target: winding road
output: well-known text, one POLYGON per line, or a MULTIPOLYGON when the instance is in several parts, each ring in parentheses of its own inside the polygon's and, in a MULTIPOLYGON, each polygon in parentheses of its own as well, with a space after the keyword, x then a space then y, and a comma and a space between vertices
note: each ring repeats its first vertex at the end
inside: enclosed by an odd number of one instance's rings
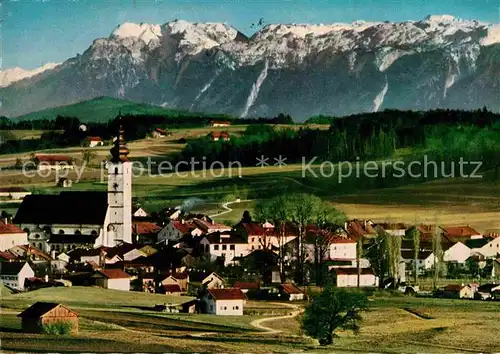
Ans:
POLYGON ((223 203, 221 207, 226 210, 213 215, 208 216, 211 218, 218 217, 222 215, 224 215, 233 211, 229 206, 230 205, 237 203, 241 203, 245 202, 254 201, 252 199, 248 199, 244 200, 237 200, 230 202, 223 203))
POLYGON ((275 334, 283 332, 282 330, 278 330, 262 325, 263 322, 290 319, 294 318, 305 310, 296 305, 284 303, 276 303, 274 304, 279 306, 284 305, 295 310, 289 315, 268 317, 255 320, 250 323, 250 325, 258 329, 266 331, 265 335, 266 334, 275 334))

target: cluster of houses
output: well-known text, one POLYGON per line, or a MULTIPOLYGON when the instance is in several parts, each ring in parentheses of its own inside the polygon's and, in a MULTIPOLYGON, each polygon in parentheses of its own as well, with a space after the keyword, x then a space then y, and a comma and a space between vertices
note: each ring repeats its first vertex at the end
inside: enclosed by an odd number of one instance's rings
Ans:
MULTIPOLYGON (((326 233, 315 225, 307 225, 304 237, 299 237, 300 228, 290 221, 276 225, 270 222, 255 222, 246 217, 236 225, 229 226, 216 222, 206 215, 189 214, 178 208, 167 208, 158 213, 150 214, 142 208, 132 206, 132 165, 128 158, 129 151, 123 138, 124 133, 121 128, 111 150, 111 159, 107 162, 108 176, 108 189, 104 192, 64 192, 48 195, 25 195, 13 220, 0 220, 0 279, 6 286, 19 291, 34 289, 44 286, 67 285, 97 286, 124 291, 133 290, 169 294, 196 294, 203 303, 197 307, 208 313, 225 314, 240 314, 244 303, 234 304, 256 292, 266 298, 286 298, 292 300, 303 298, 304 293, 290 282, 283 270, 298 260, 296 250, 301 250, 306 262, 326 264, 329 272, 338 287, 375 287, 381 285, 368 260, 358 253, 358 243, 365 249, 383 232, 402 239, 399 281, 405 281, 417 264, 417 271, 424 273, 435 265, 431 235, 440 232, 445 262, 463 266, 472 258, 484 263, 493 262, 491 277, 498 277, 500 270, 500 238, 498 234, 483 235, 469 226, 442 227, 438 230, 426 225, 416 226, 420 241, 417 251, 413 240, 407 237, 409 226, 402 224, 376 223, 369 220, 350 220, 343 225, 331 226, 326 233), (221 269, 252 264, 260 271, 252 273, 251 279, 239 279, 239 285, 199 264, 208 261, 221 269), (322 251, 318 253, 317 239, 322 239, 322 251)), ((55 162, 64 160, 37 154, 38 161, 55 162)), ((22 197, 21 191, 12 190, 4 191, 12 197, 22 197)), ((228 126, 218 122, 212 126, 228 126)))

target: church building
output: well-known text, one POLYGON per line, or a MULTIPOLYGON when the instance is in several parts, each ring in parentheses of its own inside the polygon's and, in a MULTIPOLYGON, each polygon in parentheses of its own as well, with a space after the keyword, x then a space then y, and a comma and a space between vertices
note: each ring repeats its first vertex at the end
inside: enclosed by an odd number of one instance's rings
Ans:
POLYGON ((108 180, 106 192, 87 191, 61 192, 57 195, 29 195, 25 197, 14 219, 15 223, 28 234, 28 240, 29 244, 45 252, 55 251, 57 253, 73 249, 82 246, 100 246, 113 247, 123 242, 132 243, 132 164, 128 159, 129 152, 123 136, 124 132, 121 126, 111 152, 112 158, 107 163, 108 180))

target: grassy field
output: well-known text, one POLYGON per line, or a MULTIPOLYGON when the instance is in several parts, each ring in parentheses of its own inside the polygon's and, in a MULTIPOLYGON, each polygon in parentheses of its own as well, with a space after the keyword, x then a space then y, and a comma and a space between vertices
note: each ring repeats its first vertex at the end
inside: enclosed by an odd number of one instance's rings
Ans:
MULTIPOLYGON (((266 321, 266 326, 283 332, 270 335, 251 326, 253 321, 270 315, 220 316, 197 314, 172 314, 153 312, 148 308, 158 301, 152 294, 126 293, 100 289, 75 287, 44 289, 30 293, 6 296, 2 301, 3 310, 0 316, 0 332, 3 351, 91 352, 268 352, 284 353, 304 351, 323 352, 450 352, 494 352, 500 350, 496 335, 500 329, 500 303, 463 300, 431 299, 404 297, 388 297, 384 294, 372 296, 370 309, 363 316, 361 332, 358 336, 341 332, 339 337, 332 346, 322 348, 317 346, 315 341, 302 335, 297 319, 266 321), (36 300, 63 302, 80 314, 80 330, 77 335, 61 336, 22 333, 20 319, 15 316, 36 300)), ((249 301, 245 307, 245 311, 287 313, 291 309, 279 303, 249 301)))

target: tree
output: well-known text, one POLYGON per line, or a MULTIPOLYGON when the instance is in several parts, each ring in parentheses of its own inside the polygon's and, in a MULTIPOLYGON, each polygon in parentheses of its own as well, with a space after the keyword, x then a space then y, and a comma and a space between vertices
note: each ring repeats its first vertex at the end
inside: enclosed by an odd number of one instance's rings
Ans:
POLYGON ((442 236, 438 222, 434 226, 434 231, 432 239, 432 247, 434 258, 433 256, 434 261, 433 270, 433 287, 435 291, 437 288, 437 283, 439 279, 440 272, 443 259, 444 253, 442 249, 442 236))
POLYGON ((84 150, 82 153, 82 161, 87 165, 94 159, 98 156, 97 155, 95 152, 88 150, 84 150))
POLYGON ((361 317, 361 312, 366 310, 368 306, 368 300, 366 294, 356 291, 350 291, 340 288, 328 286, 319 294, 313 297, 311 304, 307 307, 301 321, 302 328, 306 334, 319 340, 320 345, 328 345, 333 343, 333 338, 338 336, 334 333, 337 329, 350 330, 357 334, 359 333, 361 317))
POLYGON ((413 242, 414 252, 414 280, 416 286, 418 283, 418 262, 420 251, 420 233, 416 225, 410 229, 408 233, 411 238, 413 242))
POLYGON ((252 220, 250 212, 247 210, 246 209, 243 213, 241 221, 241 223, 252 223, 252 220))

